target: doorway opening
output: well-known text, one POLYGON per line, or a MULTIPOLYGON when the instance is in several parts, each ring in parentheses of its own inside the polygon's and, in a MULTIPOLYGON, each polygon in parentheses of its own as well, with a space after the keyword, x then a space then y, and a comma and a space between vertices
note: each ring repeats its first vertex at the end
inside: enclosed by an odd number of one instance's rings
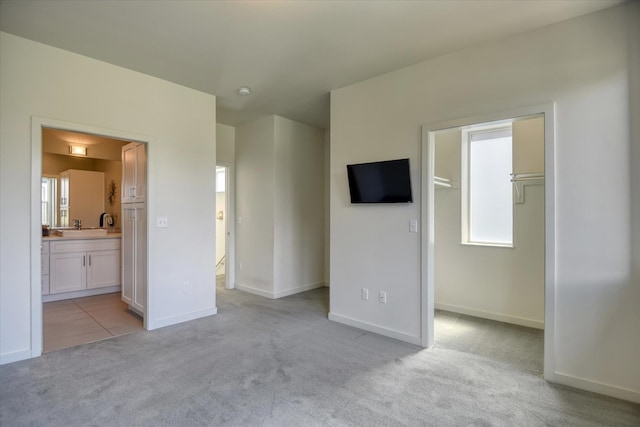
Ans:
POLYGON ((228 289, 234 289, 234 258, 235 245, 234 234, 235 226, 234 217, 234 183, 232 166, 224 162, 218 162, 216 169, 216 241, 216 283, 228 289))
POLYGON ((31 330, 32 358, 42 353, 146 329, 148 314, 147 269, 146 190, 146 144, 132 134, 41 118, 32 117, 32 284, 32 325, 31 330), (122 153, 125 146, 140 146, 140 157, 137 163, 137 190, 132 192, 132 186, 123 170, 122 153), (126 269, 135 268, 140 291, 135 306, 126 301, 123 282, 128 282, 126 269), (124 196, 137 196, 137 233, 133 233, 127 218, 131 217, 128 208, 133 200, 124 196))
MULTIPOLYGON (((538 355, 514 355, 532 370, 541 371, 547 380, 553 373, 554 215, 553 135, 554 107, 550 104, 513 110, 501 113, 434 124, 423 127, 423 194, 422 217, 423 225, 422 278, 422 345, 428 348, 436 343, 460 349, 473 347, 498 354, 486 339, 503 334, 522 340, 524 349, 529 339, 538 343, 538 355), (492 225, 492 217, 484 218, 477 212, 483 207, 477 199, 484 183, 475 181, 471 168, 476 174, 482 163, 482 150, 493 145, 488 151, 492 162, 500 154, 492 151, 502 143, 496 140, 504 137, 505 128, 509 130, 509 145, 513 152, 506 155, 512 169, 509 176, 499 175, 509 200, 507 215, 512 215, 512 227, 497 210, 500 203, 493 197, 497 190, 492 183, 489 201, 498 205, 490 207, 491 216, 501 219, 492 225), (475 130, 478 143, 474 145, 470 136, 475 130), (476 343, 461 342, 466 335, 476 343), (474 155, 481 160, 472 160, 474 155)), ((483 175, 490 175, 498 166, 483 175)))

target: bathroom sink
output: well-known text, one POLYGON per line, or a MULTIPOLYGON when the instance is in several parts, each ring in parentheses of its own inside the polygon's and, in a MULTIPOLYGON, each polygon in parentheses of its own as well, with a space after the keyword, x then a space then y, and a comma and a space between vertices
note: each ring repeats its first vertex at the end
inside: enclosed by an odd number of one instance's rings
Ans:
POLYGON ((107 230, 99 228, 85 228, 83 229, 61 229, 57 230, 57 234, 63 237, 98 237, 107 235, 107 230))

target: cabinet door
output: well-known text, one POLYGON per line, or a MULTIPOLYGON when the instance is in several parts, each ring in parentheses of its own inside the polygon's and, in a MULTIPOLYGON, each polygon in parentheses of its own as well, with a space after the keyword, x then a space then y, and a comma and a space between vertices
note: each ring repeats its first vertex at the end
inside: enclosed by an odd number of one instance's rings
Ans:
POLYGON ((122 150, 122 181, 121 185, 122 203, 130 203, 135 200, 136 184, 136 145, 132 143, 125 146, 122 150))
POLYGON ((122 148, 122 167, 123 171, 122 180, 122 203, 128 203, 141 202, 145 201, 146 189, 146 145, 137 143, 131 143, 122 148))
POLYGON ((132 306, 137 310, 144 313, 146 304, 146 291, 147 285, 146 281, 147 275, 147 267, 146 263, 147 259, 146 242, 146 212, 143 204, 136 204, 135 215, 135 278, 133 294, 133 302, 132 306))
POLYGON ((60 207, 68 207, 69 203, 69 172, 64 172, 60 174, 60 207))
POLYGON ((68 205, 69 206, 69 173, 60 173, 60 200, 59 215, 60 221, 59 226, 64 227, 69 227, 68 205))
POLYGON ((111 250, 109 251, 93 251, 87 253, 87 289, 111 286, 116 286, 120 285, 120 250, 111 250))
POLYGON ((50 254, 50 273, 49 277, 50 283, 50 294, 75 291, 86 289, 86 252, 71 252, 69 253, 60 253, 50 254))
POLYGON ((138 144, 135 149, 136 154, 135 173, 135 184, 136 188, 135 195, 135 202, 145 202, 146 190, 146 146, 143 144, 138 144))
POLYGON ((60 227, 69 227, 69 212, 67 207, 61 207, 59 216, 60 218, 60 227))
POLYGON ((122 218, 121 222, 122 232, 121 244, 122 266, 122 279, 121 284, 122 300, 129 305, 133 305, 133 289, 135 281, 135 224, 134 220, 135 216, 135 208, 131 205, 122 205, 122 218))

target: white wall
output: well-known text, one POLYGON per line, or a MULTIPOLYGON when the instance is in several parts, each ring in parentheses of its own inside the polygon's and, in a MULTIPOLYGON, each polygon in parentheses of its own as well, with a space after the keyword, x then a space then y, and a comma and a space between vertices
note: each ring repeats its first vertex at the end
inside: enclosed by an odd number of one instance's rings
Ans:
POLYGON ((273 150, 273 139, 275 124, 275 116, 269 116, 236 128, 236 149, 235 154, 236 164, 236 226, 235 287, 242 289, 249 289, 269 294, 273 293, 274 263, 274 198, 275 174, 273 150))
POLYGON ((217 161, 230 165, 233 165, 235 161, 235 129, 234 127, 218 123, 216 126, 216 157, 217 161))
POLYGON ((270 116, 236 128, 236 217, 242 217, 242 223, 236 222, 236 288, 272 298, 277 298, 324 285, 324 155, 323 132, 318 129, 277 116, 270 116))
MULTIPOLYGON (((514 244, 512 248, 469 245, 461 245, 461 133, 459 128, 436 134, 435 161, 436 175, 454 181, 454 187, 435 191, 435 252, 434 256, 435 280, 435 304, 436 308, 543 329, 544 323, 544 189, 543 185, 525 186, 525 203, 513 205, 513 230, 514 244)), ((542 117, 513 122, 513 173, 543 173, 544 123, 542 117)))
POLYGON ((637 126, 631 129, 629 96, 638 101, 638 32, 628 33, 640 22, 639 4, 627 4, 496 42, 441 57, 331 92, 331 318, 418 343, 420 330, 420 249, 418 235, 408 233, 408 218, 418 218, 421 200, 420 171, 420 125, 497 112, 552 101, 556 103, 556 293, 554 375, 556 381, 640 401, 640 372, 636 365, 640 354, 640 275, 638 271, 638 232, 640 215, 631 216, 630 198, 638 208, 638 180, 631 182, 631 171, 640 167, 636 148, 630 163, 630 148, 639 143, 637 126), (350 206, 345 164, 403 157, 411 158, 414 204, 405 206, 350 206), (389 303, 364 302, 359 298, 361 287, 387 290, 389 303), (633 144, 629 131, 635 129, 633 144), (631 51, 633 63, 627 62, 631 51))
POLYGON ((0 32, 0 92, 2 96, 0 100, 0 232, 0 362, 5 363, 31 356, 31 271, 39 271, 39 258, 32 269, 31 260, 31 116, 37 116, 144 136, 148 141, 148 211, 149 219, 148 242, 149 291, 148 326, 154 328, 216 313, 214 260, 215 254, 214 201, 215 141, 215 97, 125 69, 0 32), (157 230, 154 226, 156 216, 168 216, 170 228, 157 230), (184 280, 190 283, 192 292, 182 293, 184 280))
POLYGON ((276 297, 314 288, 324 285, 324 138, 322 130, 284 118, 275 116, 275 143, 274 147, 275 163, 275 218, 274 231, 275 235, 274 248, 274 292, 276 297))

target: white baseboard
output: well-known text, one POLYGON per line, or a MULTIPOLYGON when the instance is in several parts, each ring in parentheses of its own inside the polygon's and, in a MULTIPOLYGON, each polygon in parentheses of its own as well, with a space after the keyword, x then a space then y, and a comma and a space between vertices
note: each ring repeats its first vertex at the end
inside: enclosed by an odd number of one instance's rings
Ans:
POLYGON ((529 327, 544 330, 544 321, 541 321, 513 316, 497 313, 474 309, 472 308, 447 304, 435 303, 435 308, 441 310, 482 318, 529 327))
POLYGON ((268 298, 273 299, 274 299, 274 296, 272 292, 266 291, 248 286, 237 283, 235 283, 234 288, 242 291, 268 298))
POLYGON ((324 286, 323 282, 315 283, 290 289, 277 292, 272 292, 259 289, 237 283, 235 283, 235 288, 249 293, 272 299, 276 299, 319 288, 324 286))
POLYGON ((276 299, 303 292, 319 288, 324 286, 324 282, 319 282, 310 284, 290 289, 277 292, 273 295, 276 299))
POLYGON ((27 350, 22 350, 14 352, 8 353, 0 354, 0 365, 2 365, 28 359, 32 357, 31 349, 25 349, 27 350))
POLYGON ((217 307, 213 307, 208 309, 196 311, 176 316, 167 317, 167 318, 158 319, 150 323, 149 330, 151 330, 173 325, 205 317, 211 316, 217 314, 217 307))
POLYGON ((57 294, 42 295, 42 302, 48 302, 64 300, 68 299, 85 297, 110 293, 121 292, 121 286, 119 285, 114 286, 76 291, 68 292, 57 294))
POLYGON ((328 318, 333 321, 380 335, 416 345, 421 345, 421 341, 420 336, 415 336, 391 329, 372 324, 347 317, 333 313, 329 313, 328 318))
POLYGON ((616 398, 636 403, 640 403, 640 391, 628 389, 578 377, 558 372, 554 372, 552 382, 563 385, 616 398))

